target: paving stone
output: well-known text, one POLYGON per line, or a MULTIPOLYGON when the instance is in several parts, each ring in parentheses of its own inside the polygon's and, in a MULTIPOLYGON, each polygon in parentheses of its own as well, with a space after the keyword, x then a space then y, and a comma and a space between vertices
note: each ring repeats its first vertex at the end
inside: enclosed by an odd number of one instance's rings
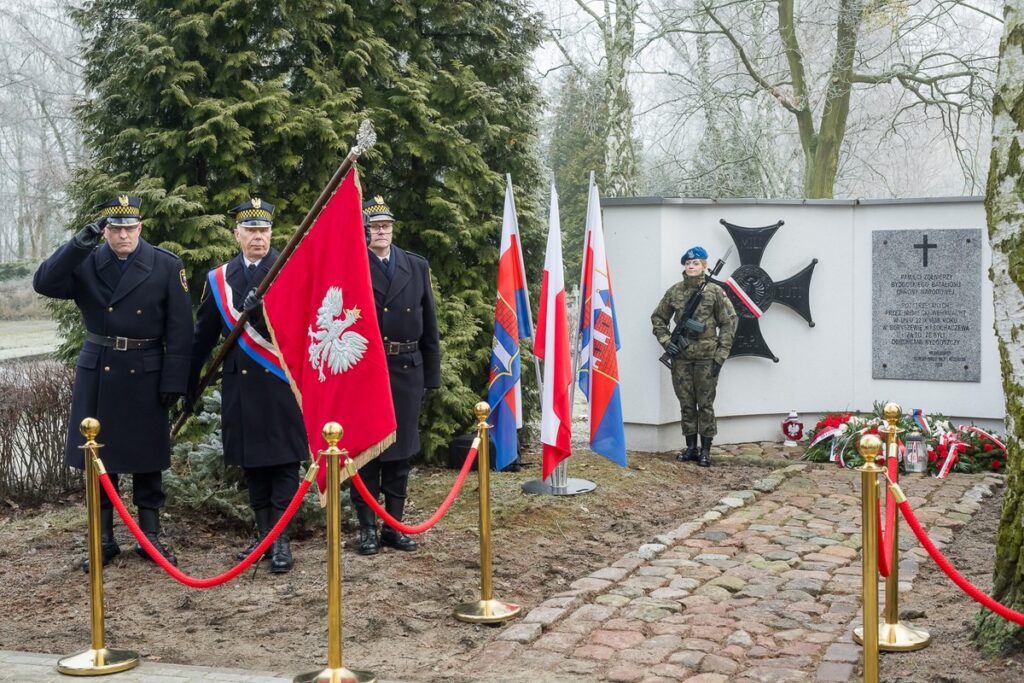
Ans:
POLYGON ((589 576, 591 578, 612 581, 618 581, 624 578, 628 575, 630 570, 620 567, 606 567, 591 573, 589 576))
POLYGON ((637 646, 646 639, 642 633, 635 631, 598 630, 591 635, 591 642, 598 645, 603 645, 617 650, 621 650, 637 646))
POLYGON ((808 674, 800 670, 768 667, 752 667, 740 672, 737 677, 741 677, 745 680, 749 679, 758 683, 797 683, 809 680, 808 674))
POLYGON ((520 643, 530 643, 539 638, 542 632, 542 625, 539 623, 530 623, 524 621, 510 626, 503 631, 497 638, 500 640, 510 641, 520 643))
POLYGON ((662 663, 652 667, 649 672, 658 676, 672 680, 681 680, 693 675, 693 670, 678 664, 666 663, 662 663))
POLYGON ((619 660, 630 662, 636 664, 644 664, 646 668, 665 661, 672 651, 668 649, 650 648, 630 648, 619 652, 617 656, 619 660))
POLYGON ((631 598, 623 595, 613 594, 605 594, 599 595, 594 599, 596 603, 609 606, 615 608, 621 607, 627 604, 631 601, 631 598))
POLYGON ((669 663, 685 667, 695 671, 699 668, 700 663, 706 655, 706 652, 698 650, 684 650, 673 653, 669 658, 669 663))
POLYGON ((608 646, 596 644, 588 644, 577 648, 573 653, 573 657, 582 659, 605 660, 609 660, 614 656, 615 650, 608 646))
POLYGON ((583 578, 575 581, 570 584, 572 588, 581 590, 587 592, 599 592, 610 586, 612 582, 607 580, 591 578, 583 578))
POLYGON ((739 577, 727 574, 718 577, 709 581, 707 585, 712 586, 717 586, 725 589, 730 593, 735 593, 745 587, 747 582, 739 577))
POLYGON ((573 650, 582 637, 582 634, 565 632, 550 632, 542 636, 535 642, 533 647, 544 650, 567 653, 573 650))
POLYGON ((855 663, 860 660, 862 648, 856 644, 836 643, 828 647, 824 655, 824 660, 829 661, 855 663))
POLYGON ((593 604, 587 604, 579 608, 570 614, 566 619, 570 620, 591 621, 598 622, 607 620, 615 613, 616 609, 612 606, 593 604))
POLYGON ((820 683, 845 683, 853 677, 854 669, 853 664, 837 662, 823 662, 817 670, 815 680, 820 683))
POLYGON ((612 667, 605 675, 605 680, 620 683, 631 683, 635 681, 640 681, 645 675, 643 670, 635 665, 631 664, 623 664, 612 667))
POLYGON ((728 681, 728 677, 720 674, 712 673, 703 673, 684 679, 684 683, 725 683, 728 681))
POLYGON ((735 645, 745 649, 752 647, 755 643, 749 633, 743 630, 736 630, 728 636, 727 640, 725 641, 727 645, 735 645))
POLYGON ((701 662, 700 671, 705 673, 734 674, 739 668, 739 664, 735 661, 716 654, 707 654, 701 662))
POLYGON ((544 626, 549 626, 565 616, 567 610, 564 608, 539 607, 530 611, 523 619, 523 623, 535 623, 544 626))

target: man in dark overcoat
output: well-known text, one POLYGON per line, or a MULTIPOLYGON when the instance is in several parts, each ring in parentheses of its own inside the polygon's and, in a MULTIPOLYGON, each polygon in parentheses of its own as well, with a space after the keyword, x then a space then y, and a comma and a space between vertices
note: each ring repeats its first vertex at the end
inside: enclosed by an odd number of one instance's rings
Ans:
MULTIPOLYGON (((138 509, 139 525, 154 546, 173 563, 177 561, 159 541, 159 511, 165 501, 162 485, 162 471, 170 466, 168 411, 187 389, 193 326, 191 307, 183 263, 174 253, 149 244, 142 238, 141 199, 122 195, 98 205, 99 220, 86 226, 38 267, 33 282, 36 292, 47 297, 74 300, 84 319, 85 341, 77 360, 65 458, 67 465, 84 468, 80 421, 93 416, 101 422, 100 442, 106 446, 99 453, 115 487, 119 486, 119 474, 132 473, 134 502, 138 509)), ((101 488, 101 547, 104 566, 120 552, 113 531, 113 505, 101 488)), ((141 556, 151 559, 141 547, 135 548, 141 556)))
MULTIPOLYGON (((222 336, 227 336, 242 310, 250 310, 249 323, 246 330, 225 356, 222 371, 222 435, 225 464, 243 467, 259 535, 264 537, 277 522, 297 491, 299 483, 299 464, 309 456, 308 442, 301 413, 288 381, 278 361, 255 291, 278 257, 278 252, 270 247, 274 207, 257 197, 229 211, 235 219, 234 235, 240 246, 239 256, 209 272, 196 321, 189 398, 195 399, 193 388, 197 385, 202 367, 222 336)), ((294 566, 287 528, 267 551, 274 574, 287 572, 294 566)), ((259 539, 236 556, 242 560, 258 543, 259 539)))
MULTIPOLYGON (((423 257, 399 248, 392 243, 394 216, 380 195, 363 204, 364 224, 367 230, 368 255, 377 316, 387 361, 397 425, 396 442, 360 470, 361 477, 375 498, 383 491, 385 510, 394 518, 402 521, 412 457, 420 450, 419 421, 421 406, 426 393, 440 386, 440 344, 428 263, 423 257)), ((370 555, 378 552, 381 544, 405 551, 416 550, 417 544, 407 536, 385 525, 378 538, 375 515, 353 487, 351 495, 360 523, 359 554, 370 555)))

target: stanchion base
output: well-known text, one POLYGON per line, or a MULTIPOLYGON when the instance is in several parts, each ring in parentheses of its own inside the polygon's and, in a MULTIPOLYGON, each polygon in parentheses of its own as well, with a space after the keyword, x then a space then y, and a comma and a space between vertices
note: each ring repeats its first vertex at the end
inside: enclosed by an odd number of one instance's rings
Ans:
POLYGON ((587 493, 594 491, 597 485, 593 482, 586 479, 568 478, 565 487, 555 487, 550 485, 543 480, 531 480, 522 484, 521 488, 524 493, 543 495, 553 495, 557 496, 568 495, 575 495, 587 493))
MULTIPOLYGON (((931 636, 927 631, 899 622, 892 625, 880 620, 879 627, 879 641, 878 646, 880 651, 891 652, 906 652, 920 650, 931 644, 931 636)), ((863 644, 863 627, 859 627, 854 630, 853 639, 858 644, 863 644)))
POLYGON ((358 671, 353 671, 343 667, 341 668, 330 668, 298 675, 293 679, 293 683, 376 683, 376 677, 372 672, 358 671))
POLYGON ((461 621, 472 623, 499 623, 513 618, 519 614, 522 606, 493 599, 460 604, 454 610, 454 617, 461 621))
POLYGON ((98 650, 90 649, 58 660, 57 669, 62 674, 78 676, 96 676, 122 672, 136 667, 140 661, 139 656, 136 652, 120 649, 103 648, 98 650))

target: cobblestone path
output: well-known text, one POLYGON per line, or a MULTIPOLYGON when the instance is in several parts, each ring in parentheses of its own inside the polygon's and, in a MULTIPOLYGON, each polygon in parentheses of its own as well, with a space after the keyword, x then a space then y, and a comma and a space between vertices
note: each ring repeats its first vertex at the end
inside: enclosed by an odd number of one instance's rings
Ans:
MULTIPOLYGON (((707 683, 843 682, 860 679, 860 647, 852 643, 852 629, 860 624, 861 563, 859 473, 828 466, 797 463, 774 472, 748 490, 732 492, 698 520, 686 522, 606 567, 574 582, 569 591, 555 595, 506 628, 476 659, 475 681, 603 681, 657 683, 672 681, 707 683)), ((964 525, 1002 479, 997 475, 956 475, 944 480, 906 476, 901 483, 925 527, 940 547, 951 539, 954 528, 964 525)), ((922 562, 929 560, 905 524, 901 524, 900 592, 909 590, 922 562)))

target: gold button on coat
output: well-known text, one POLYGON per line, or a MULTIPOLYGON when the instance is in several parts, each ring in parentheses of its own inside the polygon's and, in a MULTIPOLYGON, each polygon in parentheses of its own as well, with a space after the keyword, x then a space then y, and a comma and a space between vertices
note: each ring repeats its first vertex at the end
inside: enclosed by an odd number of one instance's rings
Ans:
POLYGON ((113 312, 113 307, 108 307, 108 312, 113 312))
POLYGON ((242 369, 244 370, 241 370, 241 374, 245 375, 247 374, 247 370, 246 369, 242 369))
POLYGON ((105 366, 104 369, 105 372, 109 372, 111 368, 109 366, 105 366))

